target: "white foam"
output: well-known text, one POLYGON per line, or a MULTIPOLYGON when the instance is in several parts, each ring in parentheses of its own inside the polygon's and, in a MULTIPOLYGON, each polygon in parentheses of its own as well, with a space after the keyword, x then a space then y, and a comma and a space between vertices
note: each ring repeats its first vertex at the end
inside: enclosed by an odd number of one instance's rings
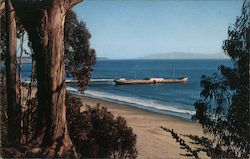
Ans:
POLYGON ((158 110, 169 111, 177 113, 180 113, 192 115, 195 114, 195 111, 188 110, 184 109, 180 109, 172 106, 164 105, 157 103, 156 102, 152 100, 140 99, 132 97, 118 95, 104 92, 90 90, 86 90, 88 91, 85 91, 85 95, 93 97, 96 97, 102 99, 106 99, 115 100, 120 102, 124 102, 132 104, 135 104, 141 106, 150 108, 154 108, 158 110))
POLYGON ((68 91, 78 92, 78 89, 77 89, 73 87, 67 86, 66 89, 68 91))

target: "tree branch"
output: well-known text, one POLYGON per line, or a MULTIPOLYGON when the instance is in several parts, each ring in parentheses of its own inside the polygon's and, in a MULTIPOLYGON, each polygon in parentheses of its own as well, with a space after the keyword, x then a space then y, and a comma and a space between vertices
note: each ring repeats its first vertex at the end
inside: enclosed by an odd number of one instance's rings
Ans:
POLYGON ((67 11, 73 7, 75 5, 83 1, 84 0, 65 0, 65 6, 64 6, 66 10, 67 11))

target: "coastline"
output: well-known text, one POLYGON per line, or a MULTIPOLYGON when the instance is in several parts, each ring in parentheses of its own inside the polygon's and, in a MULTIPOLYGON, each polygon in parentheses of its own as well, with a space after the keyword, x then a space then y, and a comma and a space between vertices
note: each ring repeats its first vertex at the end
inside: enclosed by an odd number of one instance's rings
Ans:
MULTIPOLYGON (((190 139, 181 135, 187 135, 191 134, 193 135, 204 136, 202 129, 199 124, 191 121, 170 115, 161 114, 147 110, 145 110, 124 104, 117 103, 103 99, 82 95, 72 94, 75 96, 80 98, 83 104, 83 109, 84 111, 84 106, 88 105, 92 107, 97 105, 97 103, 100 103, 100 106, 107 107, 108 111, 112 112, 116 116, 121 116, 125 118, 129 127, 132 127, 134 132, 137 136, 137 142, 136 146, 138 151, 138 158, 189 158, 182 155, 186 154, 185 150, 181 149, 178 143, 173 139, 171 134, 167 132, 160 128, 162 126, 167 128, 172 129, 182 137, 191 147, 194 146, 189 143, 190 139)), ((207 156, 202 153, 201 156, 203 158, 207 158, 207 156)))
MULTIPOLYGON (((148 104, 148 103, 142 100, 137 100, 137 98, 131 98, 129 97, 124 100, 125 99, 120 99, 119 94, 118 97, 109 97, 109 94, 103 95, 96 94, 97 91, 91 93, 87 92, 86 94, 79 93, 77 89, 69 86, 68 85, 67 89, 71 94, 79 96, 79 97, 83 96, 100 100, 106 101, 111 103, 115 103, 121 105, 125 105, 130 108, 136 108, 134 109, 142 110, 153 113, 158 114, 170 116, 184 120, 191 121, 191 116, 196 112, 192 110, 191 110, 176 108, 178 107, 167 105, 160 105, 157 103, 155 103, 155 105, 152 103, 148 104)), ((111 94, 110 94, 111 96, 113 95, 111 94)))
POLYGON ((119 101, 114 101, 110 99, 104 99, 83 94, 80 95, 80 94, 71 93, 72 95, 82 99, 83 105, 88 104, 86 105, 92 106, 96 106, 96 103, 100 103, 102 107, 103 106, 105 105, 105 107, 113 109, 124 109, 130 111, 137 111, 148 115, 152 115, 162 117, 167 117, 176 119, 174 120, 179 120, 183 122, 191 123, 195 123, 191 120, 191 118, 189 119, 175 115, 172 115, 176 113, 174 112, 171 114, 162 113, 159 111, 154 111, 150 109, 144 109, 140 107, 135 106, 125 102, 119 101))

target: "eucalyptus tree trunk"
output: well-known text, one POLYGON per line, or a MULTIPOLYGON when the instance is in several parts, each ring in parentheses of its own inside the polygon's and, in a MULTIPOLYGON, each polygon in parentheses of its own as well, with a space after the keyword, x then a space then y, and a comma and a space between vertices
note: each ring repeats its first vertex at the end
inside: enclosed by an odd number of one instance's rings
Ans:
POLYGON ((66 12, 74 5, 80 2, 80 0, 67 0, 35 1, 15 0, 15 7, 17 11, 17 16, 19 16, 23 24, 29 35, 29 39, 32 43, 32 47, 34 52, 34 56, 36 61, 36 66, 38 86, 38 117, 35 137, 33 141, 40 145, 47 147, 46 156, 49 157, 75 157, 77 156, 70 138, 68 132, 66 120, 66 113, 65 96, 66 92, 65 81, 64 54, 64 24, 66 12))
POLYGON ((16 47, 17 43, 16 36, 16 28, 15 13, 14 9, 10 0, 6 0, 5 3, 6 28, 6 39, 7 50, 5 59, 6 69, 6 82, 7 90, 8 116, 8 141, 13 143, 14 142, 19 142, 20 137, 21 121, 21 107, 19 97, 19 91, 17 79, 17 75, 16 56, 16 47))
POLYGON ((5 6, 5 2, 4 1, 0 1, 0 18, 4 12, 5 6))

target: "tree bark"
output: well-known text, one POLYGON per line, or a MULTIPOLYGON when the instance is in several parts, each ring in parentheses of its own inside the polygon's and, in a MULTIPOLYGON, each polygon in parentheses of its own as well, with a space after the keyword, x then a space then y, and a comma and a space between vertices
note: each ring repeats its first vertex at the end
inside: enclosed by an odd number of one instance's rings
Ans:
POLYGON ((4 14, 5 4, 4 0, 3 2, 2 0, 0 3, 0 17, 4 14))
POLYGON ((5 60, 6 68, 6 79, 7 91, 8 113, 8 141, 11 142, 19 142, 21 125, 21 110, 20 101, 18 97, 18 87, 17 76, 16 55, 16 28, 15 13, 14 9, 10 0, 6 0, 5 2, 6 16, 6 22, 7 44, 7 51, 5 60))
POLYGON ((74 147, 68 133, 66 118, 66 114, 65 95, 66 91, 65 82, 64 53, 64 26, 65 16, 68 9, 81 1, 79 0, 64 1, 54 0, 49 3, 37 2, 30 3, 25 5, 25 1, 21 4, 17 2, 14 7, 17 9, 17 14, 20 18, 29 35, 29 38, 32 43, 36 64, 38 87, 38 117, 35 138, 34 136, 34 141, 38 141, 37 144, 40 144, 44 147, 48 147, 44 154, 47 157, 77 157, 74 147), (23 12, 23 9, 28 9, 29 12, 23 12))

